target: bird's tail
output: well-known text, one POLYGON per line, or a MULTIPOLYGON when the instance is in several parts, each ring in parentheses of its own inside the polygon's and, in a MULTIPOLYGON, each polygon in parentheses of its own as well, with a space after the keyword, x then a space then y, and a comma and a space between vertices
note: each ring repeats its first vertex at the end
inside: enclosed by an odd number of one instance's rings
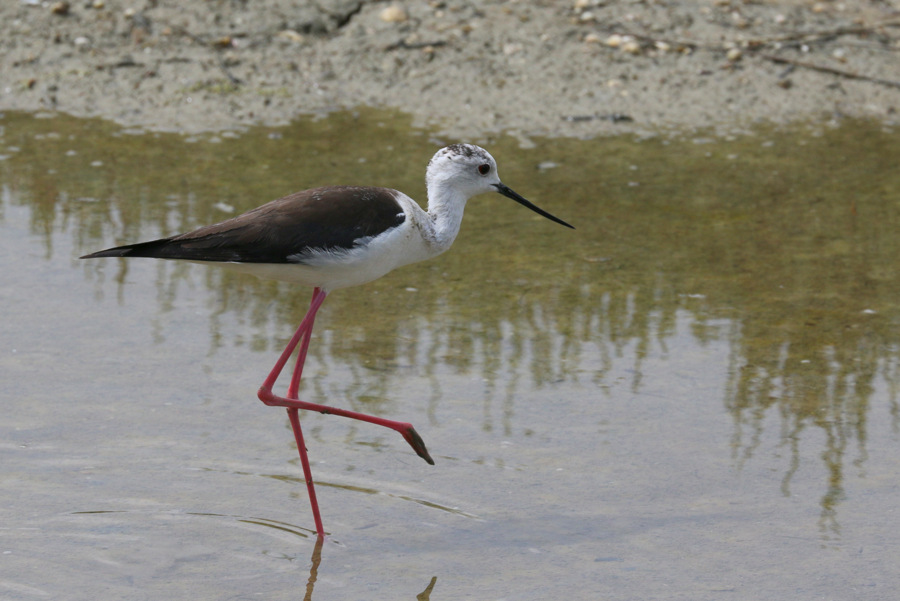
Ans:
POLYGON ((84 259, 108 257, 137 257, 160 258, 180 258, 167 256, 171 253, 169 245, 171 238, 167 238, 152 241, 120 246, 99 251, 85 255, 79 258, 84 259))

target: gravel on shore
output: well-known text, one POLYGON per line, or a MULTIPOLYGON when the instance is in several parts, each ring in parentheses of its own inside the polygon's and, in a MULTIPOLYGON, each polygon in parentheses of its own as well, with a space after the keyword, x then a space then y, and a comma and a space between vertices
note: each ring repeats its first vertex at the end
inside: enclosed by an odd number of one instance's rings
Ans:
POLYGON ((363 106, 398 109, 413 115, 414 122, 456 139, 502 133, 522 136, 588 136, 710 128, 716 131, 738 131, 756 124, 857 117, 895 122, 900 108, 900 9, 898 2, 776 0, 761 2, 727 0, 639 1, 572 0, 494 1, 447 0, 380 2, 368 0, 140 1, 91 0, 63 1, 13 0, 0 4, 0 110, 62 111, 77 116, 97 116, 146 129, 191 132, 233 129, 256 124, 280 125, 301 116, 363 106))

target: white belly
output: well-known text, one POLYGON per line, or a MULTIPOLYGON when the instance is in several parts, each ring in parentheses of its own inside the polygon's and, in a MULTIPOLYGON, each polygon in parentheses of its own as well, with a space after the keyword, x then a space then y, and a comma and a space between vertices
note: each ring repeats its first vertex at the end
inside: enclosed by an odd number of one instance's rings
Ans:
POLYGON ((441 253, 430 250, 409 219, 402 226, 371 239, 350 250, 335 252, 322 252, 299 257, 304 263, 276 263, 196 262, 208 265, 216 265, 231 270, 255 275, 262 278, 322 288, 328 291, 364 284, 379 278, 399 267, 430 258, 441 253))

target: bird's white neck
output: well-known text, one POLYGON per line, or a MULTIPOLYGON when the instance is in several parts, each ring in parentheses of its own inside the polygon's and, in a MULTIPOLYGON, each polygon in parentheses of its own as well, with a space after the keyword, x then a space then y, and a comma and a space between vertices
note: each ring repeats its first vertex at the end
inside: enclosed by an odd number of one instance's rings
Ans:
POLYGON ((427 213, 433 226, 431 243, 435 252, 440 253, 448 249, 452 244, 459 232, 468 195, 456 188, 441 180, 432 180, 427 182, 428 204, 427 213))

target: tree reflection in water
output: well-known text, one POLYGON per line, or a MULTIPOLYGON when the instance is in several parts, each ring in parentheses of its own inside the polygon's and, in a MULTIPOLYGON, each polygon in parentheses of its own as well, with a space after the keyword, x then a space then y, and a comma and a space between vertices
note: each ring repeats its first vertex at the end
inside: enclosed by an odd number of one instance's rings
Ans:
MULTIPOLYGON (((444 396, 438 372, 443 368, 484 378, 485 405, 500 403, 502 417, 513 414, 518 391, 562 381, 592 386, 602 395, 611 364, 633 347, 633 390, 640 390, 643 361, 655 341, 664 347, 680 316, 688 316, 697 345, 725 339, 730 347, 728 384, 722 402, 733 417, 732 447, 736 464, 743 465, 759 453, 764 429, 777 419, 781 449, 787 449, 781 492, 788 496, 810 429, 823 434, 821 458, 829 475, 821 499, 821 530, 839 534, 836 510, 842 498, 847 461, 864 474, 869 420, 889 420, 894 434, 900 430, 898 401, 898 277, 900 172, 896 171, 897 139, 869 123, 846 123, 841 127, 812 133, 759 131, 733 140, 549 140, 534 150, 519 150, 507 139, 493 145, 509 180, 525 183, 523 193, 575 222, 579 235, 561 244, 556 230, 521 226, 521 216, 497 211, 492 203, 471 202, 459 242, 439 263, 411 266, 401 275, 350 294, 335 294, 322 314, 322 341, 313 346, 316 392, 350 408, 378 411, 396 378, 410 369, 429 378, 431 420, 444 396), (353 377, 336 381, 327 374, 338 364, 353 377), (879 386, 886 388, 886 406, 871 404, 879 386), (558 167, 534 172, 533 165, 549 157, 558 167), (583 360, 589 347, 600 355, 595 365, 583 360)), ((327 183, 374 183, 421 193, 421 163, 435 148, 398 117, 336 115, 322 122, 300 122, 276 140, 257 130, 220 143, 186 144, 179 136, 124 136, 113 126, 58 117, 47 121, 7 114, 4 143, 20 149, 0 166, 11 200, 31 206, 34 233, 44 237, 47 257, 52 258, 54 236, 67 233, 82 251, 177 232, 239 212, 296 189, 327 183), (94 164, 67 155, 74 143, 94 164)), ((285 325, 299 321, 308 293, 285 286, 210 269, 202 276, 216 298, 210 313, 211 351, 234 343, 271 354, 284 345, 285 325)), ((192 282, 188 266, 158 266, 159 319, 192 282)), ((115 279, 122 299, 129 263, 83 265, 101 296, 115 279)), ((483 428, 509 430, 507 417, 496 424, 486 409, 483 428)))

